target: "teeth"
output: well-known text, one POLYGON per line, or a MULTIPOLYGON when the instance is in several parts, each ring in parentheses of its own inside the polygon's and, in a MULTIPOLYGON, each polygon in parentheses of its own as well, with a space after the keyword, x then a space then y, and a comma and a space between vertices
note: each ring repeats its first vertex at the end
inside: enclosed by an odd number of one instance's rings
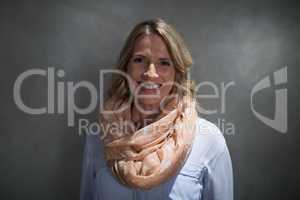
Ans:
POLYGON ((144 83, 143 86, 144 88, 149 89, 156 89, 160 87, 160 85, 159 84, 151 83, 144 83))

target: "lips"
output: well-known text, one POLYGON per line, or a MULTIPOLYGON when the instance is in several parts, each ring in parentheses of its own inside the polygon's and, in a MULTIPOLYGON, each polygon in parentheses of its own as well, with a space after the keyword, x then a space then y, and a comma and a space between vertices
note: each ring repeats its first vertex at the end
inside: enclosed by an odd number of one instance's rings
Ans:
POLYGON ((139 86, 140 84, 141 89, 146 90, 155 90, 160 88, 162 84, 151 82, 144 82, 138 81, 139 82, 137 82, 139 86))

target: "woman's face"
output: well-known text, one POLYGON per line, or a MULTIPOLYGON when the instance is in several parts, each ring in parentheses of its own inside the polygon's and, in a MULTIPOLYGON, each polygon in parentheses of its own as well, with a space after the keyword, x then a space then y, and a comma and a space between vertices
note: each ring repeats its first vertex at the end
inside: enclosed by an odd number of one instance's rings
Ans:
POLYGON ((130 84, 130 88, 134 94, 136 99, 141 105, 159 108, 160 101, 169 94, 173 86, 175 78, 175 69, 174 64, 169 53, 166 45, 163 40, 159 35, 153 34, 143 35, 138 38, 135 43, 132 57, 131 57, 127 67, 127 71, 130 76, 132 80, 130 84))

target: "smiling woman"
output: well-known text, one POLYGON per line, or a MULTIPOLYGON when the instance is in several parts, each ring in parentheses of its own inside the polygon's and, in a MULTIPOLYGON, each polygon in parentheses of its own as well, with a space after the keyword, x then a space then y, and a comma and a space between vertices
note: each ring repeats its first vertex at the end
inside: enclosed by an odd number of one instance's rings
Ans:
POLYGON ((141 85, 140 89, 138 93, 139 94, 145 95, 145 98, 141 98, 139 99, 144 108, 153 109, 153 107, 158 108, 162 98, 169 94, 172 88, 172 84, 165 84, 168 83, 173 83, 175 79, 175 69, 165 44, 160 36, 155 34, 146 34, 139 37, 135 43, 132 57, 129 62, 128 67, 128 73, 133 80, 131 86, 132 92, 136 91, 137 87, 141 85), (148 98, 147 94, 159 94, 152 97, 155 98, 148 98))
POLYGON ((119 77, 114 81, 103 110, 101 110, 100 121, 104 137, 100 139, 99 135, 88 135, 85 149, 81 190, 81 199, 192 199, 200 199, 233 200, 232 166, 230 156, 223 135, 215 125, 199 117, 197 113, 197 105, 193 85, 188 79, 188 69, 192 63, 192 58, 182 39, 172 26, 160 19, 155 19, 142 22, 133 29, 128 38, 118 60, 118 70, 127 74, 129 78, 119 77))

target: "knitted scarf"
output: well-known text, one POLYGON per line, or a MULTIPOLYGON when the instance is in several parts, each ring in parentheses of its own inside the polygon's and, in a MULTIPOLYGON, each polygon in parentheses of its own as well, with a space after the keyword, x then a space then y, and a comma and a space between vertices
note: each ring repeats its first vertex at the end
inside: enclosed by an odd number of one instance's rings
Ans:
POLYGON ((124 109, 122 111, 107 113, 101 112, 100 119, 103 133, 104 153, 107 164, 111 169, 113 175, 123 184, 130 187, 145 189, 149 189, 164 182, 174 175, 182 166, 188 156, 194 139, 196 122, 197 116, 195 100, 185 95, 180 101, 172 100, 167 103, 164 110, 155 118, 154 122, 142 128, 138 129, 132 120, 132 116, 131 112, 133 104, 119 103, 113 100, 108 100, 104 108, 108 110, 124 109))

